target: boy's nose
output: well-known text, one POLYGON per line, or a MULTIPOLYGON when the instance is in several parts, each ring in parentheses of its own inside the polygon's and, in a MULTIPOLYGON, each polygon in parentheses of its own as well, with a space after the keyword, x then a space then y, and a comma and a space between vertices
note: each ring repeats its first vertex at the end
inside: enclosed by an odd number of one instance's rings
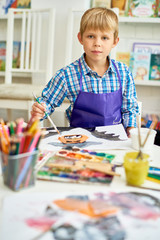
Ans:
POLYGON ((100 45, 100 40, 99 39, 95 39, 94 45, 96 46, 100 46, 101 44, 100 45))

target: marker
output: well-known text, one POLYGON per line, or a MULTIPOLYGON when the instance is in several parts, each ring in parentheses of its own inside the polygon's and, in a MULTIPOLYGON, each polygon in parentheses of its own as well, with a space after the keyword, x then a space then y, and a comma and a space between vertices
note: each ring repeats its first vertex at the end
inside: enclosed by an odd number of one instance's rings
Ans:
MULTIPOLYGON (((45 115, 48 119, 52 125, 59 135, 60 135, 60 133, 56 126, 48 114, 44 111, 45 115)), ((33 95, 36 101, 40 104, 42 104, 40 102, 34 93, 32 92, 33 95)))

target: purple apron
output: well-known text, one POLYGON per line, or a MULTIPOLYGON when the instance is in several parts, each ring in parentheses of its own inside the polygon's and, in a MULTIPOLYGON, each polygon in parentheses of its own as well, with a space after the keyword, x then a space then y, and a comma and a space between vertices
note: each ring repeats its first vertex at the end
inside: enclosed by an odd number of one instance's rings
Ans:
POLYGON ((122 100, 122 88, 120 76, 119 72, 114 62, 112 61, 113 64, 116 70, 118 76, 120 87, 119 89, 113 92, 108 93, 104 93, 98 94, 90 92, 83 92, 82 89, 82 68, 79 60, 80 71, 81 69, 80 84, 80 90, 76 100, 74 104, 70 122, 70 126, 72 127, 93 128, 91 127, 119 124, 122 122, 121 110, 122 100))

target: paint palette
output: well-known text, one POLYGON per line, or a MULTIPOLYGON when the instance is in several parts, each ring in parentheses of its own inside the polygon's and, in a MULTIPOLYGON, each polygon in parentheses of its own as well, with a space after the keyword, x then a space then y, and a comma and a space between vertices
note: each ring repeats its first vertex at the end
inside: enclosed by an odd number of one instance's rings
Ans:
POLYGON ((65 157, 67 159, 74 160, 78 160, 92 162, 102 162, 107 163, 105 162, 110 162, 114 159, 115 155, 113 155, 105 153, 98 152, 85 150, 84 149, 77 152, 78 151, 71 150, 73 151, 63 150, 64 149, 60 150, 56 153, 56 156, 63 157, 65 157))
POLYGON ((45 165, 41 167, 37 173, 37 178, 42 180, 57 181, 79 183, 89 183, 94 184, 92 183, 105 184, 109 184, 112 180, 113 176, 118 175, 116 176, 120 176, 113 170, 113 165, 110 163, 91 162, 85 161, 87 162, 68 159, 64 157, 61 157, 54 155, 45 163, 45 165))
POLYGON ((112 179, 113 179, 113 175, 99 171, 94 169, 84 168, 80 168, 78 169, 70 167, 55 166, 50 167, 48 166, 44 166, 38 171, 37 176, 37 178, 41 180, 57 181, 62 182, 82 183, 86 183, 97 184, 95 183, 103 184, 107 184, 111 183, 112 179))
POLYGON ((80 151, 80 152, 91 155, 99 157, 103 159, 103 161, 107 161, 111 162, 115 157, 115 155, 102 152, 97 152, 83 149, 81 150, 80 151))

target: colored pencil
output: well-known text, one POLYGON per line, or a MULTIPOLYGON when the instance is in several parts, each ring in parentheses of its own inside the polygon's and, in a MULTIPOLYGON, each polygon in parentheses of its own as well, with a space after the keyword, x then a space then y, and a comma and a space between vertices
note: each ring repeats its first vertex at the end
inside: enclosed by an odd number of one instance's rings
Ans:
POLYGON ((18 135, 22 133, 24 120, 23 118, 19 118, 21 119, 17 119, 16 123, 17 121, 17 125, 16 134, 18 135))

